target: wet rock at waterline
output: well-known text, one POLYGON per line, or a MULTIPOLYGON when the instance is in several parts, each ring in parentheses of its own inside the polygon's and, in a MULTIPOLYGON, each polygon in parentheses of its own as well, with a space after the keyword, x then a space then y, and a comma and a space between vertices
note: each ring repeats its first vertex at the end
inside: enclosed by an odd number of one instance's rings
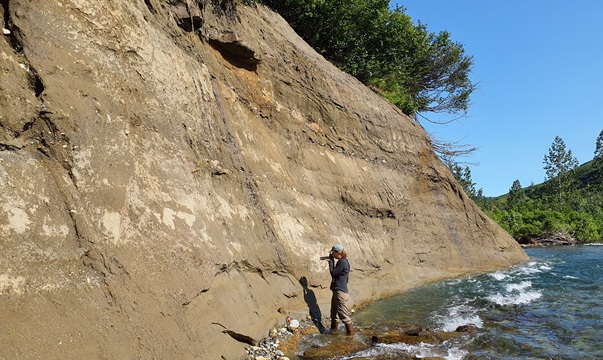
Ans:
MULTIPOLYGON (((464 336, 467 332, 476 330, 474 326, 469 325, 451 332, 436 331, 420 328, 382 330, 376 327, 366 328, 356 328, 355 336, 348 336, 344 333, 330 334, 319 334, 315 331, 306 332, 302 335, 297 337, 298 344, 296 350, 288 346, 299 359, 329 359, 350 356, 361 359, 368 354, 379 354, 379 360, 393 359, 415 359, 415 355, 406 356, 403 350, 393 353, 383 352, 383 346, 395 345, 407 345, 411 347, 419 345, 424 346, 437 345, 458 337, 464 336)), ((303 328, 312 329, 311 324, 306 324, 303 328)), ((435 356, 428 359, 440 359, 435 356)))
POLYGON ((388 331, 374 335, 371 338, 373 344, 384 344, 403 343, 413 345, 424 343, 429 344, 439 344, 443 342, 462 335, 464 331, 459 329, 455 332, 437 332, 421 329, 420 331, 412 330, 403 331, 399 330, 388 331))
POLYGON ((323 346, 318 347, 305 350, 301 356, 305 360, 317 360, 338 357, 352 354, 367 349, 371 346, 352 338, 346 338, 346 339, 323 346))

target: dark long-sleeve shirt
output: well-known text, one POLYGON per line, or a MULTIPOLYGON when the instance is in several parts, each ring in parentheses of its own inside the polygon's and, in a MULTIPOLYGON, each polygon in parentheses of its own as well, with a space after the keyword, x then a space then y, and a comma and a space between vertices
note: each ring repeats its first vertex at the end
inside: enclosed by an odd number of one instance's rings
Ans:
POLYGON ((348 293, 348 289, 347 287, 350 269, 350 265, 347 258, 343 258, 338 260, 336 266, 333 258, 329 260, 329 268, 332 279, 330 287, 331 290, 339 290, 348 293))

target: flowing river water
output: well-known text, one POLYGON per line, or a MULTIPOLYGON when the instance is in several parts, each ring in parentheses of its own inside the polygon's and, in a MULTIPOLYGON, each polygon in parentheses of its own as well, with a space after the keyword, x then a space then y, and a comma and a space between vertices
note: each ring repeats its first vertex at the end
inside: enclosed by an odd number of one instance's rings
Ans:
MULTIPOLYGON (((424 286, 399 295, 378 301, 354 315, 354 321, 357 327, 375 328, 384 331, 410 324, 436 331, 453 331, 460 325, 473 325, 478 329, 436 345, 425 344, 411 345, 400 343, 378 345, 339 359, 392 359, 412 356, 421 357, 439 357, 451 360, 488 359, 603 359, 603 246, 589 245, 582 246, 539 248, 530 248, 526 250, 531 260, 507 270, 465 277, 424 286)), ((316 346, 325 335, 306 338, 303 346, 316 346)))

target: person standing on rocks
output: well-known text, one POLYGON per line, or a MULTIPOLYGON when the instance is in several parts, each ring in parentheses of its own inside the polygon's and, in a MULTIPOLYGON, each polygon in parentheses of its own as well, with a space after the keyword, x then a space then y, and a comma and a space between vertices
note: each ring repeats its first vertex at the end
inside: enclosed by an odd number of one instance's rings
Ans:
POLYGON ((345 324, 347 336, 355 333, 346 303, 349 297, 348 288, 348 281, 350 270, 350 265, 347 257, 347 253, 341 244, 337 244, 332 247, 328 257, 322 259, 328 260, 330 273, 332 278, 330 289, 332 293, 331 309, 330 313, 331 319, 331 333, 337 332, 338 322, 340 320, 345 324), (335 264, 335 259, 338 262, 335 264))

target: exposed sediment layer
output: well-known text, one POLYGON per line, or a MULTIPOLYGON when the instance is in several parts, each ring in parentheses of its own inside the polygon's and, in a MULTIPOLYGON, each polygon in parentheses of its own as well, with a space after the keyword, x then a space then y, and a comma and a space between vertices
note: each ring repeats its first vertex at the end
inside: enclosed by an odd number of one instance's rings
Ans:
POLYGON ((420 125, 354 79, 333 67, 299 38, 282 18, 263 7, 234 7, 231 1, 87 0, 37 1, 1 0, 5 33, 0 40, 0 242, 0 329, 0 358, 239 358, 248 339, 258 339, 288 311, 307 308, 300 280, 304 276, 320 304, 328 299, 329 274, 320 259, 333 243, 343 243, 350 253, 353 270, 350 286, 352 300, 360 304, 424 282, 464 273, 504 267, 527 258, 515 241, 476 207, 432 151, 429 137, 420 125))

